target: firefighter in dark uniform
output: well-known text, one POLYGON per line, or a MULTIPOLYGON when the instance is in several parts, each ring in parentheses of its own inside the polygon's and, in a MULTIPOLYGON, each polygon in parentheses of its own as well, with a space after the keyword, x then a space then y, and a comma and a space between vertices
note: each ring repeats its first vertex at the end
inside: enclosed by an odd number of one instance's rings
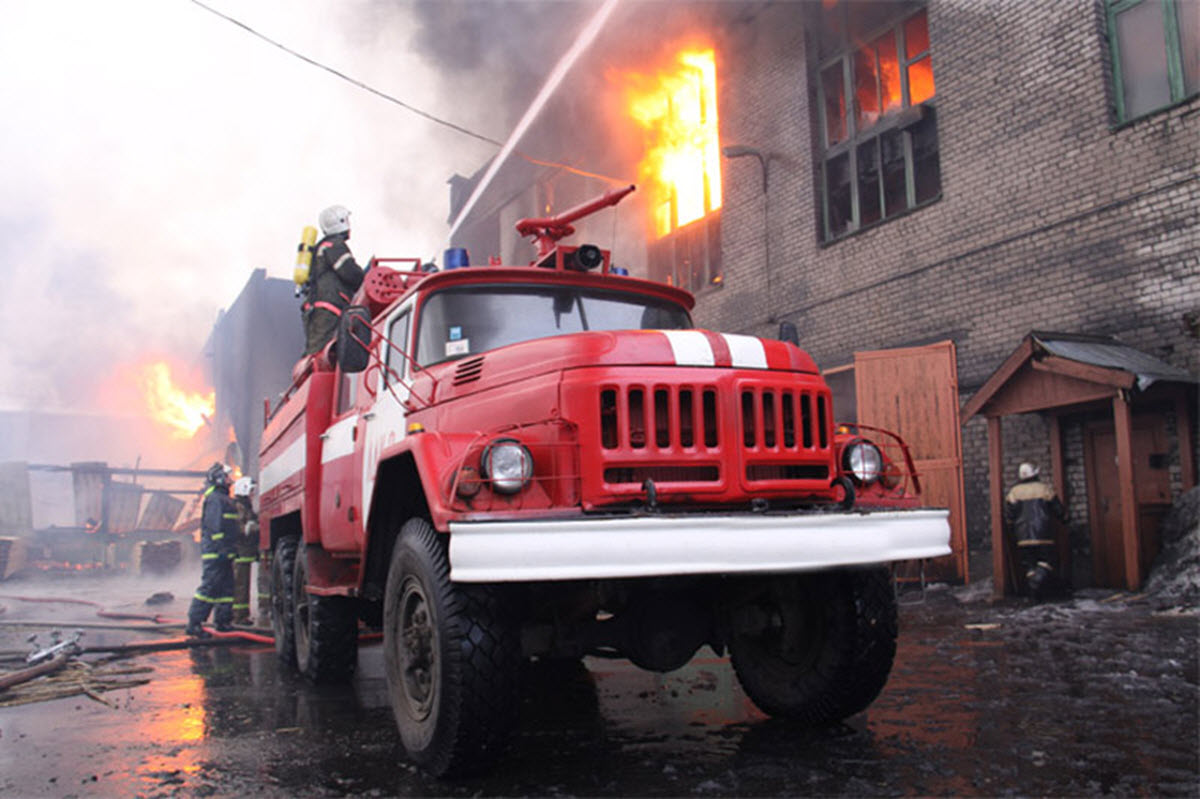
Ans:
POLYGON ((1065 522, 1067 518, 1066 510, 1053 489, 1039 479, 1040 470, 1035 464, 1021 463, 1018 472, 1019 481, 1010 489, 1005 499, 1004 514, 1017 554, 1019 574, 1024 578, 1023 590, 1037 600, 1057 583, 1057 545, 1054 537, 1053 520, 1065 522))
POLYGON ((236 554, 234 561, 233 624, 245 625, 250 623, 250 587, 252 566, 257 560, 259 530, 257 516, 254 510, 252 496, 255 486, 252 478, 242 477, 233 485, 233 501, 236 507, 240 532, 237 538, 236 554))
POLYGON ((237 509, 229 495, 229 473, 223 464, 215 463, 207 470, 201 520, 201 541, 202 581, 194 595, 188 614, 187 635, 195 637, 206 637, 210 635, 202 626, 213 611, 216 630, 223 632, 231 630, 233 595, 233 563, 237 541, 240 534, 237 509))
POLYGON ((319 213, 319 223, 323 237, 315 246, 307 289, 307 299, 302 308, 306 338, 306 355, 318 352, 335 334, 339 316, 363 281, 364 272, 355 260, 347 244, 350 233, 349 211, 341 206, 332 206, 319 213))

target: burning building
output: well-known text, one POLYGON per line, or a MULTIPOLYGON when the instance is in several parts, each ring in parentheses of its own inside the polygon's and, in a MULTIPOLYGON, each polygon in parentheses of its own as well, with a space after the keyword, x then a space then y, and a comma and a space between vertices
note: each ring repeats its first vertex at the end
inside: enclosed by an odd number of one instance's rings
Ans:
POLYGON ((215 399, 214 422, 217 429, 226 433, 223 442, 237 443, 231 458, 223 458, 247 475, 258 475, 258 454, 265 415, 264 402, 275 402, 291 383, 291 370, 304 351, 304 336, 293 281, 277 278, 267 278, 265 269, 255 269, 232 304, 220 313, 204 350, 210 360, 215 399))
MULTIPOLYGON (((1156 514, 1196 482, 1196 376, 1200 371, 1200 225, 1200 114, 1200 4, 1171 0, 1094 0, 1080 3, 1000 4, 983 0, 892 2, 815 1, 802 3, 625 3, 572 72, 453 235, 479 261, 495 253, 509 262, 528 261, 532 251, 513 231, 515 219, 563 210, 619 181, 639 183, 639 204, 592 219, 577 238, 612 247, 618 263, 637 275, 686 287, 697 294, 696 322, 714 329, 773 337, 782 321, 796 324, 803 345, 825 370, 844 420, 872 420, 889 392, 932 397, 924 415, 944 423, 937 448, 906 428, 927 473, 945 473, 936 500, 953 508, 958 549, 986 550, 998 538, 996 487, 1015 480, 1017 463, 1028 459, 1046 466, 1071 508, 1070 548, 1077 584, 1126 585, 1150 566, 1156 514), (1020 405, 999 425, 999 403, 971 402, 1024 341, 1074 341, 1079 376, 1104 347, 1121 347, 1130 360, 1168 377, 1144 388, 1137 373, 1092 377, 1136 388, 1077 391, 1069 401, 1023 375, 1046 372, 1047 351, 1039 350, 1010 374, 1045 400, 1020 405), (1128 481, 1156 485, 1154 497, 1129 494, 1137 509, 1125 510, 1124 571, 1106 561, 1104 457, 1115 428, 1133 428, 1128 481), (898 350, 934 359, 905 369, 912 380, 900 388, 877 355, 898 350), (1030 330, 1066 331, 1038 339, 1030 330)), ((456 219, 484 172, 451 179, 451 220, 456 219)), ((964 551, 956 575, 967 576, 964 551)))

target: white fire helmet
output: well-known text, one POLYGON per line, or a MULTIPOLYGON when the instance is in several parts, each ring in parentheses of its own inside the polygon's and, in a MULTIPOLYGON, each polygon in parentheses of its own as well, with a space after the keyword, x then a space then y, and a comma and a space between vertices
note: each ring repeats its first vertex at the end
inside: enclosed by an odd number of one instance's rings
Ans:
POLYGON ((1040 473, 1040 468, 1029 462, 1020 463, 1018 474, 1020 480, 1025 480, 1037 477, 1040 473))
POLYGON ((240 477, 235 483, 233 487, 233 496, 249 497, 255 488, 254 480, 250 477, 240 477))
POLYGON ((350 231, 350 211, 341 205, 334 205, 322 210, 319 215, 319 225, 324 235, 331 235, 350 231))

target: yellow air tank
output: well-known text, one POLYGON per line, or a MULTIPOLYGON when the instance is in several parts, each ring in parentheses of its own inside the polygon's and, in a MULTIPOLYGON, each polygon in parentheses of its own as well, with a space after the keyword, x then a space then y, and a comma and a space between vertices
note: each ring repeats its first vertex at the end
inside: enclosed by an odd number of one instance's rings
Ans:
POLYGON ((305 226, 302 231, 302 238, 298 247, 296 263, 294 268, 293 279, 298 288, 308 282, 313 250, 317 237, 317 229, 311 226, 305 226))

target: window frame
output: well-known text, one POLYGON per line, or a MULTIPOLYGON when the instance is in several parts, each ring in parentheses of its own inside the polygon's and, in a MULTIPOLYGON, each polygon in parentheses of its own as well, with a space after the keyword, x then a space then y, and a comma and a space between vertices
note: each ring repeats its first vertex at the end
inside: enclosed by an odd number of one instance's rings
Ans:
POLYGON ((338 382, 337 399, 333 414, 334 418, 341 418, 357 409, 358 401, 360 374, 342 372, 339 366, 338 373, 338 382))
POLYGON ((1110 65, 1112 73, 1111 88, 1113 95, 1112 107, 1115 118, 1113 129, 1122 127, 1174 107, 1200 95, 1200 86, 1189 93, 1186 88, 1183 62, 1182 37, 1179 22, 1178 7, 1180 0, 1104 0, 1107 39, 1110 53, 1110 65), (1126 116, 1125 97, 1119 38, 1117 34, 1117 16, 1144 3, 1158 3, 1162 17, 1169 100, 1165 104, 1134 116, 1126 116))
MULTIPOLYGON (((911 105, 909 69, 927 57, 933 64, 931 36, 925 50, 911 56, 907 54, 906 25, 915 16, 924 13, 928 24, 928 6, 920 5, 869 30, 869 34, 853 39, 845 35, 835 54, 816 61, 817 106, 819 131, 819 167, 816 171, 820 196, 820 244, 826 246, 929 205, 941 199, 940 174, 938 191, 923 202, 917 203, 912 128, 936 108, 936 94, 917 105, 911 105), (854 59, 861 47, 857 42, 870 46, 889 33, 894 37, 900 76, 901 109, 881 114, 876 121, 859 131, 857 103, 854 94, 854 59), (886 214, 885 183, 882 177, 882 140, 888 134, 898 130, 902 135, 906 208, 886 214), (830 224, 829 163, 846 154, 850 197, 850 226, 846 231, 834 234, 830 224), (859 188, 858 151, 863 145, 870 145, 874 153, 878 180, 880 217, 870 222, 862 224, 862 205, 859 188), (845 112, 845 138, 831 146, 828 140, 829 130, 824 75, 828 68, 841 65, 841 86, 845 112)), ((876 96, 882 99, 878 53, 875 52, 875 68, 876 96)), ((846 31, 845 21, 840 28, 846 31)))
POLYGON ((722 287, 724 283, 724 274, 721 244, 721 229, 722 209, 718 208, 710 211, 704 216, 672 231, 647 244, 647 279, 684 289, 695 295, 722 287), (702 262, 690 268, 681 260, 680 245, 685 240, 698 243, 702 262), (703 279, 700 285, 691 279, 694 273, 703 273, 703 279))
POLYGON ((412 336, 413 302, 408 302, 401 308, 388 320, 382 345, 386 350, 384 354, 384 366, 382 370, 382 380, 384 388, 394 382, 389 379, 389 375, 394 371, 396 375, 395 382, 402 384, 411 369, 409 354, 412 336), (405 340, 402 347, 395 347, 392 343, 392 334, 399 323, 404 325, 405 340), (398 360, 398 368, 392 368, 393 357, 398 360), (400 353, 393 356, 393 352, 400 353))

